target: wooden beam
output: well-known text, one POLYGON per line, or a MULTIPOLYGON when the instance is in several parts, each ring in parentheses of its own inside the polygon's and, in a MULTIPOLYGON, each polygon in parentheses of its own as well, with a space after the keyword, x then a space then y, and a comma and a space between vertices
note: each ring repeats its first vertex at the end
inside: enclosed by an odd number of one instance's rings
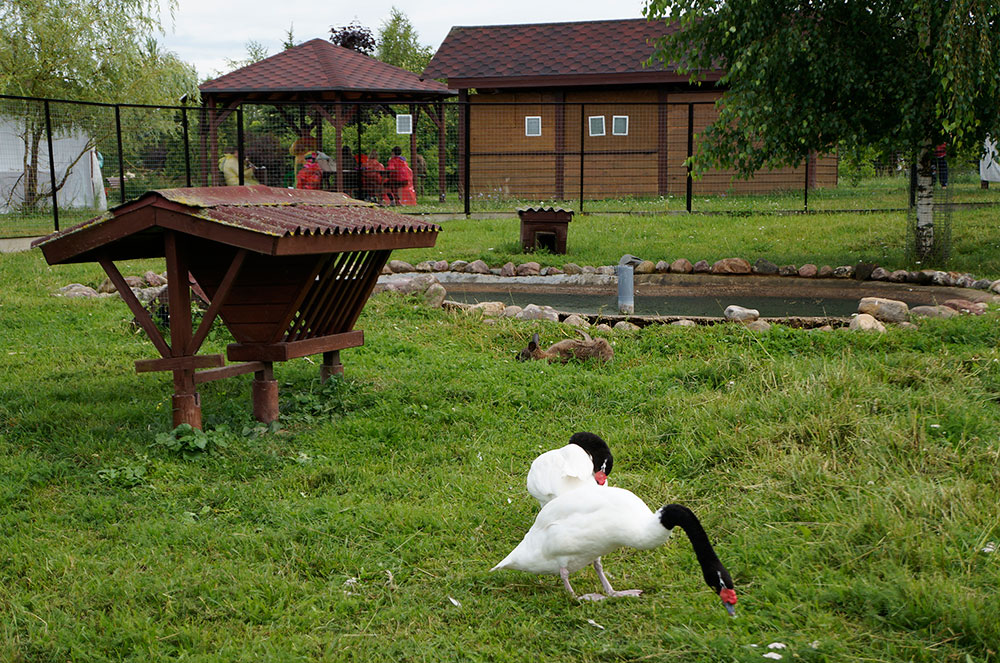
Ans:
POLYGON ((195 354, 204 341, 236 278, 247 254, 246 249, 239 249, 235 255, 212 299, 211 303, 187 349, 189 354, 195 354))
POLYGON ((146 333, 157 350, 164 358, 172 355, 171 347, 165 340, 146 309, 138 300, 113 262, 103 257, 98 261, 118 290, 120 296, 135 316, 137 321, 146 333))
POLYGON ((139 360, 135 361, 136 373, 185 370, 192 370, 200 368, 210 368, 221 367, 225 365, 224 357, 220 354, 213 354, 209 355, 182 356, 157 359, 139 360))
POLYGON ((211 368, 207 370, 196 372, 194 375, 195 384, 200 384, 216 380, 264 370, 266 364, 263 362, 248 362, 232 364, 218 368, 211 368))
POLYGON ((227 356, 230 361, 263 361, 270 362, 287 360, 330 351, 360 346, 364 344, 363 330, 354 330, 348 332, 286 343, 268 344, 230 344, 227 348, 227 356))

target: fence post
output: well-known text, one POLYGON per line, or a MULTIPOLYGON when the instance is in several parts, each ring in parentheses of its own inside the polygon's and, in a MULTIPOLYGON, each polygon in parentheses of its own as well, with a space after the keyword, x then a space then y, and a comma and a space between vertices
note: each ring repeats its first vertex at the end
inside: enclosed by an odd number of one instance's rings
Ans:
POLYGON ((805 158, 805 172, 804 195, 804 212, 808 212, 809 182, 810 184, 810 159, 808 151, 805 158))
POLYGON ((241 103, 237 108, 237 156, 238 162, 237 166, 238 172, 238 184, 242 187, 245 183, 244 169, 245 157, 243 109, 241 103))
POLYGON ((123 145, 121 126, 120 107, 117 103, 115 106, 115 118, 118 156, 119 174, 120 203, 124 204, 126 202, 125 187, 125 173, 124 168, 123 145))
POLYGON ((686 187, 686 211, 690 213, 692 210, 693 184, 691 159, 693 155, 693 135, 694 113, 694 103, 688 103, 688 123, 687 146, 687 164, 686 187))
POLYGON ((182 106, 182 124, 183 134, 186 186, 190 188, 192 186, 190 162, 189 129, 187 111, 187 96, 186 94, 181 98, 182 106))
POLYGON ((914 207, 915 203, 917 180, 917 167, 916 163, 913 163, 910 168, 909 187, 909 195, 908 206, 910 210, 914 207))
POLYGON ((579 213, 583 214, 585 185, 584 186, 585 174, 585 156, 585 104, 581 103, 580 106, 580 161, 579 184, 579 213))
MULTIPOLYGON (((52 199, 54 230, 59 231, 58 210, 56 184, 56 176, 54 162, 53 142, 50 113, 50 105, 47 99, 44 102, 44 111, 46 127, 49 166, 50 170, 50 183, 52 199)), ((37 162, 35 166, 37 170, 37 162)), ((27 191, 25 197, 27 199, 27 191)))
POLYGON ((471 156, 470 142, 471 134, 470 128, 471 122, 471 104, 466 97, 464 108, 465 119, 464 126, 464 165, 463 169, 464 189, 464 213, 467 218, 470 214, 470 202, 471 196, 470 192, 471 174, 470 162, 471 156))

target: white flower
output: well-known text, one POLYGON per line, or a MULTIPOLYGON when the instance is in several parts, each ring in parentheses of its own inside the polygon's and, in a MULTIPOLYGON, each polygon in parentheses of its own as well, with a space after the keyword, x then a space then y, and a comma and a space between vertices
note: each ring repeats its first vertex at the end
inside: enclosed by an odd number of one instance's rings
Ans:
POLYGON ((774 642, 767 645, 768 650, 769 649, 785 649, 786 647, 787 646, 783 643, 779 642, 774 642))
POLYGON ((986 544, 982 550, 982 552, 987 554, 995 552, 997 548, 997 544, 991 541, 986 544))
POLYGON ((770 652, 762 655, 765 658, 776 660, 780 660, 784 657, 780 654, 775 652, 770 652))

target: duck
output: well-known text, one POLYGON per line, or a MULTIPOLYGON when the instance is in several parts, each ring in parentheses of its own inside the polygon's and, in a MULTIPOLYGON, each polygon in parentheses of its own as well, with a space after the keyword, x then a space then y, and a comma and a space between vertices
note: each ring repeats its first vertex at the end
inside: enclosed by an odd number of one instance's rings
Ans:
POLYGON ((490 571, 508 569, 540 574, 559 576, 570 596, 579 600, 599 601, 608 598, 642 595, 642 589, 614 590, 601 568, 600 558, 622 546, 644 550, 653 549, 667 542, 676 526, 683 529, 691 542, 705 582, 720 598, 729 615, 735 617, 736 593, 731 575, 719 559, 699 519, 688 507, 677 504, 667 504, 654 512, 638 497, 627 489, 594 485, 579 488, 551 499, 540 510, 533 524, 518 545, 490 571), (570 575, 592 564, 598 573, 603 592, 578 596, 570 584, 570 575))
POLYGON ((531 463, 526 482, 528 492, 543 506, 556 497, 562 494, 583 486, 604 486, 613 466, 613 458, 608 444, 599 436, 593 433, 584 431, 575 433, 571 436, 567 445, 541 454, 531 463))

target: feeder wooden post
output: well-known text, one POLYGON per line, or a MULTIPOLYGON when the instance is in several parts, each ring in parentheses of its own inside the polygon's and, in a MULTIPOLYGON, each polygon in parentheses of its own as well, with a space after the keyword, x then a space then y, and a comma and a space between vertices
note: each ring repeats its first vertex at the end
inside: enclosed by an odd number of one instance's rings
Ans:
MULTIPOLYGON (((169 287, 168 291, 170 318, 171 358, 191 357, 187 350, 192 337, 191 304, 188 269, 182 246, 175 232, 167 230, 164 234, 164 245, 169 287)), ((200 398, 196 390, 193 361, 173 370, 174 382, 174 392, 172 400, 173 427, 186 423, 200 430, 202 426, 200 398)))
POLYGON ((278 386, 273 374, 273 362, 263 362, 263 370, 256 371, 252 383, 253 414, 255 419, 264 423, 270 423, 278 419, 279 409, 278 386))
POLYGON ((320 369, 321 382, 325 383, 334 375, 338 375, 343 374, 344 368, 340 360, 340 355, 339 350, 323 352, 323 362, 320 369))

